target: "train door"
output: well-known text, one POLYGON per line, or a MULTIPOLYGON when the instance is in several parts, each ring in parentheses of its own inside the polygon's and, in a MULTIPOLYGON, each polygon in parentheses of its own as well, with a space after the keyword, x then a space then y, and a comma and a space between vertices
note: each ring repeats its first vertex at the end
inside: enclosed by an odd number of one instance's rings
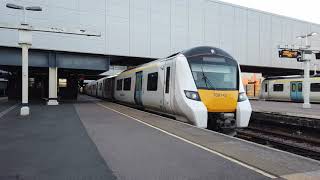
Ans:
POLYGON ((135 84, 134 99, 136 104, 140 106, 143 106, 142 101, 142 85, 143 75, 141 70, 140 72, 136 72, 136 80, 135 84))
POLYGON ((297 102, 301 102, 303 101, 302 88, 302 82, 291 82, 290 85, 291 89, 290 87, 290 94, 291 100, 297 102))
POLYGON ((96 87, 95 96, 98 97, 98 93, 99 85, 97 81, 96 83, 96 87))
POLYGON ((171 104, 171 94, 173 93, 171 89, 172 83, 171 78, 172 80, 172 61, 167 61, 164 67, 164 75, 165 75, 164 79, 163 94, 164 92, 163 99, 163 104, 164 110, 170 113, 171 111, 172 113, 171 104))

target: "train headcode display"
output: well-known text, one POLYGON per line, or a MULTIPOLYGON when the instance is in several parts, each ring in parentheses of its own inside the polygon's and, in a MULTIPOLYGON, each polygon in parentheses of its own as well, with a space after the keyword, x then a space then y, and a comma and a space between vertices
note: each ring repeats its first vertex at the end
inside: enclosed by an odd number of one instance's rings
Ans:
POLYGON ((301 53, 299 51, 293 50, 280 50, 279 53, 279 57, 282 58, 293 58, 297 59, 297 58, 301 57, 301 53))

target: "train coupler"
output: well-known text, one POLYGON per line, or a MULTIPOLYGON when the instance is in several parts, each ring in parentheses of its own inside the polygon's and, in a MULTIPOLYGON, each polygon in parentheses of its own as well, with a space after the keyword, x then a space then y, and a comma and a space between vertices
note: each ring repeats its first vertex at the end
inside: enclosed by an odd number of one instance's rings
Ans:
POLYGON ((234 117, 234 113, 211 113, 209 114, 208 125, 208 129, 220 132, 224 134, 230 135, 232 136, 236 135, 236 130, 235 132, 236 126, 236 121, 234 117))

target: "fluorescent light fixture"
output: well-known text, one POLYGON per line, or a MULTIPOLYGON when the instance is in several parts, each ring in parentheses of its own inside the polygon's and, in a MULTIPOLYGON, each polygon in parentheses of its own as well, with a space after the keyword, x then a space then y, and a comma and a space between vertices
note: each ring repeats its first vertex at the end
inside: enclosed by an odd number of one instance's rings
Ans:
POLYGON ((10 3, 7 3, 6 6, 7 8, 16 9, 22 10, 26 9, 24 10, 35 11, 42 11, 42 8, 38 6, 23 7, 23 6, 18 5, 10 3))
POLYGON ((303 38, 314 36, 319 34, 316 32, 312 32, 306 35, 297 36, 296 38, 299 39, 305 39, 303 38))
POLYGON ((38 6, 30 6, 32 7, 28 7, 24 8, 27 10, 34 11, 42 11, 42 8, 38 6))
POLYGON ((319 34, 316 32, 312 32, 307 35, 309 36, 314 36, 319 34))
POLYGON ((7 3, 6 6, 8 8, 14 9, 18 9, 23 10, 24 8, 25 7, 21 6, 15 4, 7 3))

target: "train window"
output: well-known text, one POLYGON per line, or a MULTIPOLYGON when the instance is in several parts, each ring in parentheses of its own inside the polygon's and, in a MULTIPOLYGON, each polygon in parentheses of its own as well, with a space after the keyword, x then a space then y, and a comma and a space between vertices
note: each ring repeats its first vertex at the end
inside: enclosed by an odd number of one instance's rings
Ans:
POLYGON ((170 67, 167 67, 166 72, 166 80, 165 93, 169 93, 169 89, 170 77, 170 67))
POLYGON ((311 91, 312 92, 320 92, 320 83, 311 83, 311 89, 310 87, 311 91))
POLYGON ((102 90, 102 83, 100 83, 99 86, 99 90, 102 90))
POLYGON ((119 79, 118 81, 117 79, 117 84, 116 89, 117 91, 121 91, 122 89, 122 83, 123 79, 119 79))
POLYGON ((124 85, 123 90, 128 91, 130 91, 131 85, 131 78, 125 78, 124 81, 124 85))
POLYGON ((238 66, 236 61, 234 60, 218 56, 211 56, 207 57, 202 55, 198 55, 193 57, 188 57, 188 61, 191 69, 194 81, 198 89, 224 90, 238 90, 238 66))
POLYGON ((302 83, 299 83, 298 86, 298 92, 302 92, 302 83))
POLYGON ((291 92, 292 91, 296 91, 296 84, 292 84, 291 92))
POLYGON ((147 91, 157 91, 158 77, 158 72, 156 72, 148 74, 147 89, 147 91))
POLYGON ((283 84, 274 84, 273 87, 273 91, 278 92, 284 91, 283 90, 283 84))
POLYGON ((265 84, 265 92, 268 92, 268 84, 265 84))

